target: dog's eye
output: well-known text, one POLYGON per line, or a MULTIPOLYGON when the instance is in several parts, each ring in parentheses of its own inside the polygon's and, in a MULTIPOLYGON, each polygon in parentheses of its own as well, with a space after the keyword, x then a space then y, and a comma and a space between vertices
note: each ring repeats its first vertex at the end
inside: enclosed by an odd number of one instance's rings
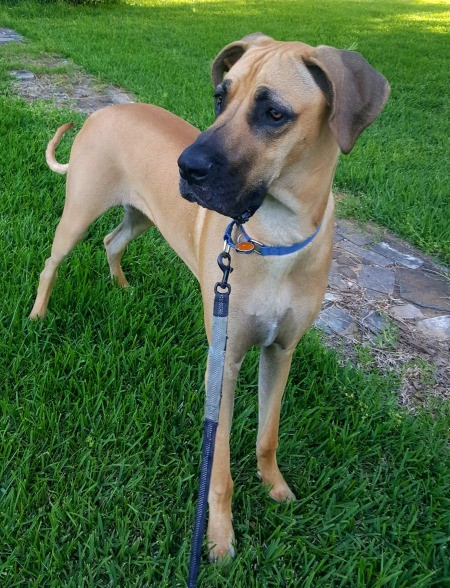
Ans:
POLYGON ((215 106, 216 114, 219 114, 221 110, 223 103, 223 96, 219 94, 214 96, 215 100, 215 106))
POLYGON ((280 122, 284 117, 283 113, 280 112, 273 108, 269 108, 266 113, 267 117, 276 122, 280 122))

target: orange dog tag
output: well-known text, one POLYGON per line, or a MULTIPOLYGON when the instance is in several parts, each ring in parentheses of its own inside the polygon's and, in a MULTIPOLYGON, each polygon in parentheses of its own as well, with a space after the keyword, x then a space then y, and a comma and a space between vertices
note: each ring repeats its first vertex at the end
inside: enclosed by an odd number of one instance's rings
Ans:
POLYGON ((253 251, 254 249, 254 244, 248 241, 244 241, 236 245, 236 249, 238 252, 249 253, 253 251))

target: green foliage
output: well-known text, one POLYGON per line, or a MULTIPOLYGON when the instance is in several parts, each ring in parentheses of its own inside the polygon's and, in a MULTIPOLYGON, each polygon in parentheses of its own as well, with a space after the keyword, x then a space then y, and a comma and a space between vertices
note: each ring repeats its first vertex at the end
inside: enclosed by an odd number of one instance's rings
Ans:
POLYGON ((64 0, 72 4, 78 5, 85 4, 83 5, 98 6, 107 6, 115 4, 117 4, 122 0, 64 0))
POLYGON ((64 3, 74 5, 98 6, 96 7, 103 6, 109 6, 120 3, 122 0, 37 0, 43 4, 59 4, 64 3))

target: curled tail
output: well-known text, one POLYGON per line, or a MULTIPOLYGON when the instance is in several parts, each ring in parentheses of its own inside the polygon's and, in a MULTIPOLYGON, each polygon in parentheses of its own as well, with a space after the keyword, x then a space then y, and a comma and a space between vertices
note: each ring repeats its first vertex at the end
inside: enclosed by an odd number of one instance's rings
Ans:
POLYGON ((47 163, 51 170, 55 172, 63 175, 67 173, 70 164, 62 164, 56 161, 55 156, 55 152, 56 148, 60 141, 64 133, 68 131, 75 123, 70 122, 63 125, 59 127, 52 139, 48 143, 45 154, 47 163))

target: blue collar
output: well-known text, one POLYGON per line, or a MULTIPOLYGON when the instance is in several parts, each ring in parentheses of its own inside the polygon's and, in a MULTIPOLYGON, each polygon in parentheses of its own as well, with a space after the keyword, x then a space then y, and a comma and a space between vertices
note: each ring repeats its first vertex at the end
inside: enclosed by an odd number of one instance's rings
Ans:
POLYGON ((315 237, 318 233, 321 227, 321 222, 318 226, 314 233, 302 241, 288 246, 271 246, 263 244, 251 238, 246 232, 242 225, 233 219, 227 227, 224 236, 224 244, 229 247, 235 249, 237 253, 245 254, 256 253, 265 256, 273 255, 280 256, 293 253, 302 249, 312 242, 315 237), (241 237, 236 245, 234 242, 231 235, 234 226, 240 227, 241 233, 241 237))

